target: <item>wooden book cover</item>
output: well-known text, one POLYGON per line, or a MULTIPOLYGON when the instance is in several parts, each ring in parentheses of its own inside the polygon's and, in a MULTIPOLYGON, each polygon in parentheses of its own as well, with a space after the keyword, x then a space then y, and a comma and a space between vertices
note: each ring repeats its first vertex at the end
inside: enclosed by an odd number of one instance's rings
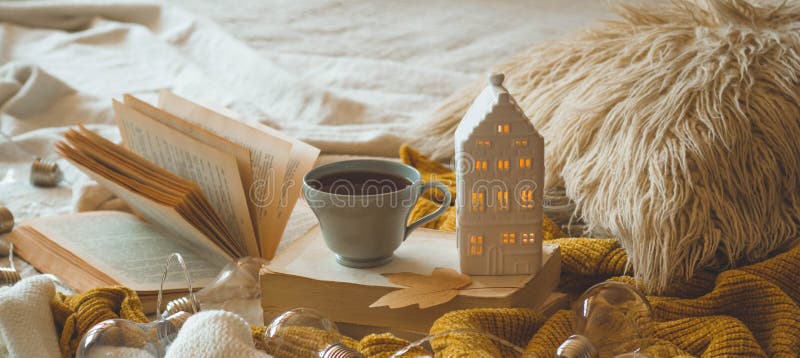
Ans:
POLYGON ((319 226, 316 226, 280 253, 261 273, 262 305, 267 323, 285 310, 297 307, 307 307, 317 309, 337 322, 402 330, 411 332, 426 333, 437 318, 452 310, 475 308, 536 308, 545 303, 558 284, 560 273, 560 252, 557 245, 544 245, 542 269, 535 275, 493 276, 472 276, 473 284, 461 290, 456 298, 444 304, 424 309, 413 306, 397 309, 383 307, 369 308, 371 304, 388 293, 404 287, 389 282, 382 274, 386 273, 409 272, 428 275, 438 266, 458 270, 459 264, 455 233, 451 232, 422 229, 415 230, 396 252, 393 260, 388 265, 367 269, 355 269, 342 266, 337 263, 332 252, 325 246, 319 226))

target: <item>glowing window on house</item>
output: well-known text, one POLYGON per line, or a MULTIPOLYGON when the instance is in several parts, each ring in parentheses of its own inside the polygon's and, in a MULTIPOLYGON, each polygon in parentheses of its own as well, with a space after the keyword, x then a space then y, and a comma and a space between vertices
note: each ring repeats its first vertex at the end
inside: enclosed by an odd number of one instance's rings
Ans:
POLYGON ((498 124, 497 127, 497 133, 500 134, 507 134, 510 132, 510 128, 509 124, 498 124))
POLYGON ((507 170, 509 167, 509 161, 507 160, 497 160, 497 168, 501 170, 507 170))
POLYGON ((516 242, 516 234, 514 233, 503 233, 502 236, 502 243, 505 244, 509 245, 517 243, 516 242))
POLYGON ((519 162, 519 168, 523 169, 527 169, 531 167, 531 159, 527 158, 519 158, 518 164, 519 162))
POLYGON ((469 241, 469 254, 472 256, 481 256, 483 252, 483 235, 471 235, 469 241))
POLYGON ((471 207, 473 212, 481 212, 485 211, 485 197, 483 192, 472 192, 471 197, 471 207))
POLYGON ((534 206, 533 190, 529 189, 525 189, 527 190, 521 190, 520 193, 520 206, 523 208, 533 208, 534 206))
POLYGON ((528 143, 526 139, 516 139, 514 142, 514 146, 527 146, 528 143))
POLYGON ((500 210, 507 210, 509 207, 508 195, 508 191, 498 191, 497 194, 497 209, 500 210))
POLYGON ((489 146, 491 145, 491 141, 489 140, 479 140, 481 139, 477 140, 477 145, 480 146, 489 146))
POLYGON ((475 170, 478 171, 485 170, 488 168, 487 161, 485 160, 476 160, 475 163, 475 170))
POLYGON ((520 236, 522 236, 522 244, 533 244, 535 243, 535 239, 536 237, 534 233, 524 233, 520 236))

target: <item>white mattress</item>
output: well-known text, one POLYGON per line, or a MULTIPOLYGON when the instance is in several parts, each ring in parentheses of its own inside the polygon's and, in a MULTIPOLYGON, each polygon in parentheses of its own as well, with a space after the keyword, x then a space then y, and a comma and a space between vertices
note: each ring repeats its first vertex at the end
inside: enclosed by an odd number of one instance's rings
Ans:
POLYGON ((414 135, 414 129, 426 127, 425 114, 456 89, 484 75, 493 64, 533 44, 564 34, 597 18, 608 17, 603 0, 532 0, 528 1, 452 0, 407 1, 177 0, 161 6, 148 2, 84 0, 65 2, 0 2, 0 130, 17 144, 0 138, 0 204, 9 207, 19 219, 71 212, 84 177, 61 160, 69 181, 54 189, 38 189, 28 185, 27 172, 33 155, 56 159, 51 147, 64 129, 78 123, 91 124, 110 138, 117 138, 110 109, 111 99, 129 91, 152 101, 159 89, 167 88, 187 96, 226 105, 244 114, 247 120, 264 121, 320 147, 327 154, 395 156, 399 145, 414 135))

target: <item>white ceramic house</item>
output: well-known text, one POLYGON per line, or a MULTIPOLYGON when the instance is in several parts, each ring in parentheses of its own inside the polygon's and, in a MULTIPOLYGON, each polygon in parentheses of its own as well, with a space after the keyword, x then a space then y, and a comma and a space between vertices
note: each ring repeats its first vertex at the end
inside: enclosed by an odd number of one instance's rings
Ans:
POLYGON ((534 274, 540 269, 542 258, 542 230, 543 214, 542 203, 544 180, 544 142, 542 137, 503 86, 504 74, 490 75, 489 84, 474 101, 456 130, 455 143, 457 186, 457 236, 461 270, 464 274, 477 275, 501 275, 534 274))

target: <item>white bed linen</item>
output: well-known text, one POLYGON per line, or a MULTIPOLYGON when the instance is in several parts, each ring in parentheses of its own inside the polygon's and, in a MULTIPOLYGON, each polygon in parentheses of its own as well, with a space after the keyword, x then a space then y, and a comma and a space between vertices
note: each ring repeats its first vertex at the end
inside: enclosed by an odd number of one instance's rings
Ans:
POLYGON ((33 156, 55 157, 51 147, 65 127, 79 123, 90 124, 115 139, 109 100, 128 91, 152 100, 159 89, 167 88, 191 97, 209 100, 244 113, 246 120, 262 120, 320 147, 324 153, 395 156, 399 145, 425 127, 425 113, 460 86, 484 75, 492 64, 524 48, 579 27, 594 18, 607 16, 604 1, 574 0, 491 1, 487 0, 384 1, 256 0, 221 1, 201 0, 180 0, 165 4, 143 1, 82 0, 78 1, 0 1, 0 130, 19 144, 15 146, 0 138, 0 205, 9 206, 20 219, 71 211, 74 206, 73 191, 84 180, 62 161, 70 182, 58 189, 36 189, 27 184, 27 168, 33 156))
MULTIPOLYGON (((67 181, 57 188, 41 189, 28 185, 28 169, 34 156, 57 159, 51 148, 66 128, 82 123, 112 139, 118 139, 111 112, 111 99, 130 92, 152 101, 160 89, 171 89, 179 94, 224 105, 242 113, 245 121, 261 121, 282 129, 321 148, 325 154, 396 156, 399 145, 419 134, 427 126, 425 114, 456 89, 486 74, 491 65, 529 46, 577 28, 595 18, 608 17, 603 0, 446 0, 408 1, 178 0, 166 4, 144 1, 82 0, 74 1, 0 1, 0 204, 9 207, 20 222, 28 218, 72 212, 88 179, 61 159, 67 181)), ((337 160, 341 156, 327 156, 320 161, 337 160)), ((23 265, 25 277, 33 271, 23 265)))

